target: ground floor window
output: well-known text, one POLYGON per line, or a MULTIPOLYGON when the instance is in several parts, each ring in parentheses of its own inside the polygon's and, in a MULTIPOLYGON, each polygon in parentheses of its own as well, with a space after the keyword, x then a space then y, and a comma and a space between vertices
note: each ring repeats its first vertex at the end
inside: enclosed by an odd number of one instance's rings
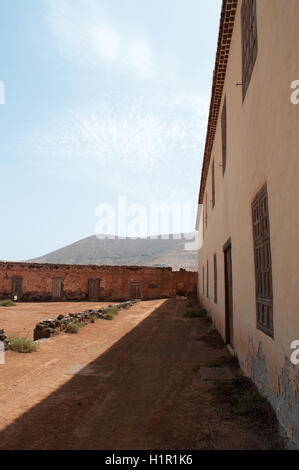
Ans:
POLYGON ((217 276, 217 256, 218 255, 214 254, 214 303, 217 304, 218 300, 218 293, 217 276))
POLYGON ((209 263, 207 259, 207 280, 206 284, 207 286, 206 295, 208 299, 209 297, 209 263))

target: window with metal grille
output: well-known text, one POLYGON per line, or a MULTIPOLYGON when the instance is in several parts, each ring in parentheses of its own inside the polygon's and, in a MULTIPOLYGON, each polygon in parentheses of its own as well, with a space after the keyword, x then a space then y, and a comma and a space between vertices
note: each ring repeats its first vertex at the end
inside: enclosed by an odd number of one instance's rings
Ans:
POLYGON ((226 98, 225 98, 222 110, 221 120, 222 138, 222 160, 223 176, 224 174, 226 169, 227 151, 227 111, 226 98))
POLYGON ((217 277, 217 256, 218 255, 214 254, 214 303, 217 304, 218 300, 218 294, 217 277))
POLYGON ((256 61, 258 50, 257 23, 256 4, 256 0, 243 0, 242 5, 242 10, 241 14, 242 18, 242 72, 243 94, 243 99, 244 101, 247 92, 254 67, 256 61))
POLYGON ((267 186, 265 185, 257 195, 252 205, 253 228, 254 248, 255 261, 256 283, 257 320, 257 328, 273 338, 274 336, 273 313, 273 300, 272 277, 271 247, 270 242, 270 229, 268 203, 267 186))
POLYGON ((215 162, 213 159, 212 168, 212 206, 214 209, 215 203, 215 162))
POLYGON ((207 287, 206 294, 207 298, 209 298, 209 262, 207 261, 206 277, 207 277, 206 283, 207 287))

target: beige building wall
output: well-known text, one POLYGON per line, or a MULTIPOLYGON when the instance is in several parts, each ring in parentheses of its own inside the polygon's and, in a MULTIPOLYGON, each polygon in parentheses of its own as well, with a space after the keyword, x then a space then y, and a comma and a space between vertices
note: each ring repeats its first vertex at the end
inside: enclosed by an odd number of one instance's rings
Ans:
POLYGON ((238 4, 216 134, 213 146, 203 201, 209 224, 204 229, 204 241, 199 253, 199 295, 204 305, 208 310, 221 334, 225 339, 225 290, 223 245, 231 237, 232 250, 234 349, 239 358, 243 371, 253 379, 263 393, 271 400, 280 422, 294 443, 299 447, 299 366, 292 363, 290 359, 292 353, 291 344, 294 340, 299 340, 299 105, 291 104, 291 82, 299 79, 299 0, 257 0, 258 55, 244 103, 242 97, 242 86, 236 86, 242 79, 241 0, 238 4), (272 259, 274 340, 257 328, 254 251, 251 204, 257 194, 267 182, 272 259), (221 111, 225 95, 227 103, 227 166, 223 177, 222 160, 221 111), (214 281, 213 254, 217 253, 218 275, 218 303, 214 304, 214 281), (212 164, 215 160, 216 204, 212 210, 212 164), (209 298, 206 297, 206 267, 209 260, 209 298), (203 293, 202 267, 205 271, 205 292, 203 293), (206 193, 208 204, 206 209, 206 193))

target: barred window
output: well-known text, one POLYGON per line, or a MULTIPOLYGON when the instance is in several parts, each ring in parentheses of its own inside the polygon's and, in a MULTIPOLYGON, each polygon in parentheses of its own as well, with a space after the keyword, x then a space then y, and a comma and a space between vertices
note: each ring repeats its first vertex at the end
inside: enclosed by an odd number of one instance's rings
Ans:
POLYGON ((268 203, 267 186, 265 185, 257 195, 252 205, 253 230, 255 262, 256 282, 257 321, 257 328, 261 330, 272 338, 274 337, 273 312, 273 300, 272 277, 271 247, 270 242, 270 229, 268 203))
POLYGON ((242 0, 242 10, 241 14, 242 18, 242 71, 243 93, 243 99, 244 101, 247 92, 254 67, 256 61, 258 50, 257 23, 256 4, 256 0, 242 0))

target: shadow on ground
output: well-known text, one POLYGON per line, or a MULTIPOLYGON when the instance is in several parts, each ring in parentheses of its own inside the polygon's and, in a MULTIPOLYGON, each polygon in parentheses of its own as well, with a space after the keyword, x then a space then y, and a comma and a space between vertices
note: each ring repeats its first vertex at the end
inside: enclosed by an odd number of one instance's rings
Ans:
POLYGON ((213 384, 201 380, 199 369, 223 355, 226 346, 219 339, 217 347, 204 339, 212 327, 206 319, 191 319, 184 317, 186 302, 172 299, 167 301, 102 355, 82 370, 78 364, 64 373, 72 374, 70 380, 20 417, 0 433, 0 449, 100 449, 111 450, 134 449, 246 449, 263 449, 263 442, 240 423, 221 419, 221 413, 216 409, 211 390, 213 384))

